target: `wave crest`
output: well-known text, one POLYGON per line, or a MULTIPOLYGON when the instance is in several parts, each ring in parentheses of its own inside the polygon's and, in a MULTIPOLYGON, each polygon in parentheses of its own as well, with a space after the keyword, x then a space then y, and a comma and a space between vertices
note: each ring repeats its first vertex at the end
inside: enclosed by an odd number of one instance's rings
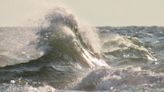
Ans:
MULTIPOLYGON (((90 27, 82 27, 81 25, 75 17, 74 15, 69 12, 65 9, 60 7, 56 7, 58 8, 53 9, 53 11, 48 14, 45 18, 47 25, 46 27, 41 28, 40 32, 39 30, 40 39, 39 37, 40 41, 39 47, 45 45, 46 44, 48 49, 47 49, 45 50, 45 47, 44 48, 45 51, 49 51, 53 51, 50 53, 55 55, 55 57, 59 57, 64 58, 69 61, 77 61, 84 65, 88 67, 101 66, 107 66, 107 65, 104 60, 99 60, 101 56, 101 52, 100 49, 101 47, 98 41, 99 41, 98 35, 94 32, 95 30, 90 27)), ((50 54, 49 52, 47 53, 50 54)))

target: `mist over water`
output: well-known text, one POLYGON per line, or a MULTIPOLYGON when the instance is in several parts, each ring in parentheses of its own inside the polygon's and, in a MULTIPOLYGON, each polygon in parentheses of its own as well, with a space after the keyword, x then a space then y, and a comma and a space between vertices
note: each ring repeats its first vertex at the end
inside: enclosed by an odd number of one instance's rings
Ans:
POLYGON ((29 92, 33 91, 37 92, 56 91, 54 90, 63 91, 73 90, 78 91, 93 91, 132 92, 146 92, 144 91, 153 92, 164 92, 163 86, 164 82, 163 55, 164 57, 163 49, 164 43, 163 45, 164 28, 160 27, 124 27, 120 28, 112 27, 92 27, 84 24, 72 13, 65 8, 61 7, 57 7, 53 9, 46 15, 44 20, 39 27, 31 28, 19 28, 21 27, 13 28, 5 27, 0 29, 0 91, 3 92, 29 92))

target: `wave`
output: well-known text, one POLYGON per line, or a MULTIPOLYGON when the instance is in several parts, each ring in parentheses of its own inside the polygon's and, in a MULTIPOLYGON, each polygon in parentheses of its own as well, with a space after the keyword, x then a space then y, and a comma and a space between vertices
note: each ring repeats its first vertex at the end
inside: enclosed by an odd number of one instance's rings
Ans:
MULTIPOLYGON (((58 88, 65 89, 71 87, 77 83, 83 77, 84 71, 88 71, 94 68, 99 67, 107 67, 108 65, 103 58, 101 51, 101 47, 100 40, 97 33, 96 34, 96 29, 88 26, 82 25, 79 20, 76 19, 74 15, 64 8, 58 7, 51 11, 46 15, 42 25, 36 28, 0 28, 5 31, 0 32, 0 36, 2 33, 1 40, 4 42, 1 45, 0 55, 0 72, 1 74, 0 79, 1 83, 7 83, 11 80, 15 80, 18 78, 22 77, 22 80, 33 80, 28 83, 32 83, 36 81, 40 81, 42 85, 45 81, 47 84, 53 85, 53 87, 58 88), (49 79, 46 77, 49 76, 49 79)), ((37 82, 36 85, 40 85, 37 82)))
MULTIPOLYGON (((24 30, 21 30, 22 32, 23 33, 14 35, 10 33, 12 35, 10 35, 12 39, 6 39, 10 41, 11 41, 11 47, 8 47, 13 50, 10 51, 6 49, 5 54, 1 51, 1 55, 2 57, 6 56, 7 60, 4 60, 2 65, 0 66, 3 67, 8 65, 12 65, 21 63, 25 63, 35 59, 41 58, 43 59, 48 56, 49 57, 44 60, 48 59, 53 61, 57 61, 57 59, 63 60, 66 62, 73 62, 79 65, 80 66, 90 67, 91 68, 97 66, 108 66, 102 58, 101 55, 101 47, 98 36, 96 33, 95 29, 88 26, 87 27, 82 25, 75 17, 75 16, 64 8, 60 7, 56 7, 58 8, 55 8, 51 11, 45 16, 45 20, 43 21, 42 25, 34 30, 38 30, 34 32, 30 31, 27 31, 30 33, 26 34, 24 30), (17 39, 14 44, 12 44, 12 40, 18 35, 22 35, 17 38, 17 39), (31 34, 29 36, 25 36, 29 34, 31 34), (13 45, 18 48, 11 48, 15 47, 13 45), (6 52, 9 51, 8 53, 6 52)), ((4 47, 6 46, 8 45, 4 45, 4 47)))
POLYGON ((103 49, 102 51, 107 61, 108 62, 112 63, 113 62, 117 62, 119 64, 124 63, 128 64, 127 63, 126 61, 125 63, 123 59, 125 59, 125 61, 130 60, 128 61, 132 63, 132 61, 137 61, 138 64, 140 60, 143 63, 148 61, 149 62, 154 62, 158 61, 158 60, 155 55, 154 55, 152 50, 150 48, 146 48, 141 40, 135 37, 125 36, 121 35, 117 33, 114 33, 109 30, 106 32, 102 30, 101 30, 99 34, 100 34, 100 37, 102 41, 103 45, 102 44, 103 49))
POLYGON ((105 66, 109 66, 104 60, 111 62, 116 61, 120 61, 119 59, 125 58, 129 58, 133 59, 140 58, 153 61, 157 61, 157 59, 151 54, 150 50, 146 49, 138 39, 133 39, 126 37, 124 37, 118 34, 110 33, 103 32, 98 29, 82 24, 80 20, 78 20, 76 16, 66 9, 62 7, 57 7, 52 10, 45 16, 45 20, 43 22, 39 27, 35 28, 10 28, 6 29, 6 28, 1 29, 0 36, 1 34, 0 55, 1 62, 0 66, 3 67, 10 65, 13 65, 23 63, 27 63, 30 61, 35 61, 42 62, 40 61, 51 62, 55 62, 55 68, 59 64, 66 64, 66 62, 73 66, 77 68, 88 67, 105 66), (111 55, 118 59, 114 60, 111 55))
POLYGON ((96 33, 95 29, 94 29, 90 27, 82 27, 73 14, 69 13, 66 9, 59 7, 56 8, 52 10, 45 18, 47 25, 46 27, 42 28, 41 29, 38 33, 40 36, 39 41, 40 39, 40 42, 38 46, 39 48, 46 44, 47 49, 45 50, 45 47, 43 48, 45 51, 50 51, 51 53, 48 52, 48 55, 53 54, 55 58, 56 57, 59 57, 66 60, 80 63, 85 66, 88 67, 103 66, 107 66, 107 64, 103 60, 101 57, 101 47, 98 41, 99 41, 98 35, 96 33))
POLYGON ((78 90, 93 91, 100 90, 107 91, 119 91, 117 92, 126 91, 131 91, 133 90, 135 92, 142 91, 143 89, 149 92, 153 91, 154 92, 158 90, 160 92, 164 91, 163 90, 164 77, 163 73, 156 73, 149 71, 143 70, 139 67, 132 67, 128 66, 128 67, 122 69, 108 68, 104 68, 98 69, 94 71, 93 71, 86 76, 74 89, 78 90))
MULTIPOLYGON (((1 32, 0 33, 0 68, 0 77, 0 90, 8 87, 13 89, 10 90, 17 90, 17 83, 20 83, 18 90, 30 89, 38 91, 42 88, 46 90, 46 86, 39 86, 44 84, 52 86, 52 90, 56 90, 53 88, 62 89, 95 90, 126 90, 128 86, 131 90, 135 90, 135 87, 144 89, 139 85, 141 84, 151 86, 161 86, 163 83, 163 74, 155 73, 150 69, 159 68, 157 67, 150 67, 154 62, 158 62, 158 57, 156 58, 152 51, 144 45, 140 39, 131 36, 127 36, 126 34, 137 34, 134 32, 127 32, 119 31, 125 33, 125 35, 125 36, 115 33, 110 32, 110 30, 104 31, 92 27, 81 23, 81 21, 77 19, 77 17, 66 9, 62 7, 57 7, 52 10, 45 16, 45 20, 43 22, 39 27, 35 28, 0 28, 1 32), (29 85, 24 85, 21 83, 26 83, 26 80, 29 85), (162 80, 158 85, 157 81, 162 80), (130 69, 126 67, 130 65, 130 69), (139 67, 137 71, 135 67, 139 67), (151 83, 151 85, 147 84, 151 83), (17 81, 14 83, 12 82, 17 81)), ((163 46, 162 41, 158 43, 159 47, 163 46)), ((163 71, 162 65, 158 67, 160 67, 158 71, 163 71)), ((158 40, 163 40, 163 34, 160 34, 162 38, 158 40)), ((142 34, 143 30, 141 33, 145 38, 145 34, 142 34)), ((156 46, 154 42, 153 45, 156 46)))

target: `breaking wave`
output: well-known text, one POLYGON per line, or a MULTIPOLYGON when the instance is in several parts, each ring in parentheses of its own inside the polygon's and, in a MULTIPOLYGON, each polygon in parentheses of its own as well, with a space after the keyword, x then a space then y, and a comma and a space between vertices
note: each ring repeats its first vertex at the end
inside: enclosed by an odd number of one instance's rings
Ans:
MULTIPOLYGON (((106 28, 112 30, 104 30, 100 28, 92 27, 84 24, 73 14, 66 9, 62 7, 56 7, 50 11, 45 17, 43 21, 39 27, 33 28, 0 28, 0 68, 0 91, 4 92, 17 91, 25 91, 29 92, 35 90, 33 91, 39 92, 44 90, 49 91, 47 90, 53 91, 57 89, 68 90, 86 90, 90 91, 103 90, 118 91, 118 92, 122 90, 130 92, 133 91, 139 91, 144 89, 144 86, 146 91, 157 91, 158 89, 162 92, 163 85, 164 81, 162 57, 164 51, 160 51, 159 55, 161 56, 156 55, 154 51, 157 51, 163 47, 163 31, 159 31, 158 33, 147 34, 146 29, 141 30, 141 34, 133 31, 128 32, 120 31, 121 29, 113 28, 106 28), (150 42, 150 46, 146 46, 144 41, 150 42), (159 41, 154 40, 154 35, 156 39, 160 35, 159 41), (158 43, 157 48, 155 43, 158 43), (133 36, 131 35, 136 34, 133 36)), ((126 31, 131 28, 127 28, 126 31)))
MULTIPOLYGON (((48 54, 52 54, 56 57, 58 57, 75 62, 78 62, 87 67, 103 66, 107 66, 107 64, 103 60, 101 56, 101 47, 98 36, 95 31, 96 29, 89 27, 83 27, 77 20, 74 15, 70 13, 66 10, 63 8, 58 8, 60 7, 53 9, 53 11, 48 14, 45 18, 47 25, 46 27, 41 29, 39 32, 40 38, 39 37, 40 42, 39 46, 42 46, 46 44, 48 48, 51 53, 48 52, 48 54)), ((45 50, 45 46, 43 49, 45 50)))
MULTIPOLYGON (((13 50, 9 50, 5 52, 1 51, 1 56, 2 56, 6 55, 7 59, 2 62, 1 66, 12 65, 21 63, 25 63, 43 56, 46 57, 47 55, 53 57, 53 59, 61 58, 67 60, 68 63, 68 61, 81 63, 81 65, 83 65, 87 67, 103 66, 107 66, 107 65, 101 56, 101 46, 99 43, 99 39, 94 28, 88 27, 83 27, 77 20, 74 15, 69 12, 63 8, 59 7, 55 8, 51 12, 46 15, 44 23, 38 29, 37 27, 37 32, 31 32, 29 36, 24 36, 28 34, 24 33, 19 35, 22 35, 16 40, 15 40, 14 44, 11 43, 12 47, 6 48, 6 50, 11 48, 13 50), (19 38, 24 38, 20 41, 22 42, 18 41, 19 38), (8 51, 12 52, 12 56, 8 51), (43 25, 47 24, 46 25, 46 26, 43 25)), ((10 41, 15 37, 12 33, 10 39, 6 39, 10 41)))

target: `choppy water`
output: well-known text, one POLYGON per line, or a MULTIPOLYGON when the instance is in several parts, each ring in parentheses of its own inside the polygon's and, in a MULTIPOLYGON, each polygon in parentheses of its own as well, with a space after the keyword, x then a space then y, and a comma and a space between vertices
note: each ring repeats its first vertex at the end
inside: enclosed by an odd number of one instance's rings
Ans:
POLYGON ((100 91, 123 92, 163 92, 164 90, 164 44, 164 28, 155 26, 151 27, 137 27, 133 26, 129 27, 97 27, 93 28, 89 27, 81 27, 81 25, 72 14, 68 13, 65 9, 57 8, 46 17, 46 20, 49 22, 47 27, 30 28, 16 27, 6 27, 0 28, 0 92, 46 92, 58 90, 59 92, 68 91, 100 91))

